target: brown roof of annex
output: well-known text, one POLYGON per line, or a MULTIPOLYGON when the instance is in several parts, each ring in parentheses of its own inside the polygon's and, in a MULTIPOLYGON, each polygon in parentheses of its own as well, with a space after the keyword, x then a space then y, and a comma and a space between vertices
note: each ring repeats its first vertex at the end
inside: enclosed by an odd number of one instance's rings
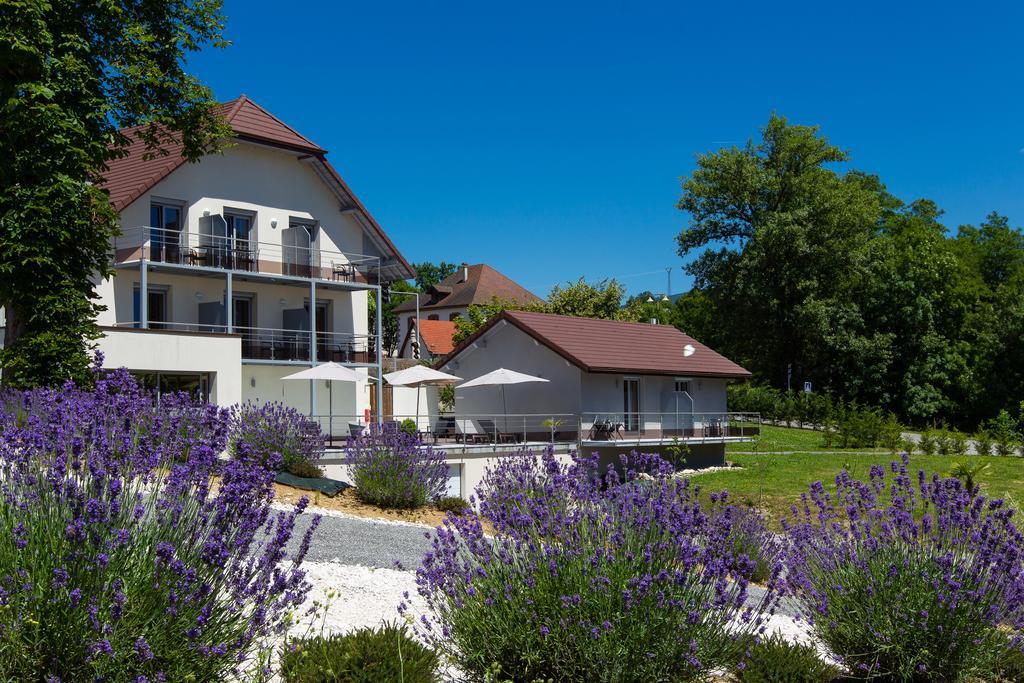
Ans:
MULTIPOLYGON (((453 273, 436 284, 426 293, 420 295, 420 310, 479 305, 489 303, 495 298, 514 301, 523 304, 542 301, 541 299, 492 267, 485 264, 461 265, 454 273, 453 273)), ((415 310, 415 299, 408 298, 395 307, 395 312, 411 312, 415 310)))
POLYGON ((746 379, 752 376, 750 372, 672 326, 567 316, 521 311, 504 311, 456 347, 454 351, 436 364, 438 368, 454 359, 477 339, 502 321, 512 324, 576 366, 588 372, 627 373, 746 379), (687 345, 694 350, 688 355, 687 345))
MULTIPOLYGON (((244 95, 220 105, 220 110, 235 134, 235 139, 303 153, 311 160, 318 175, 338 192, 364 216, 368 225, 385 248, 393 252, 398 265, 391 279, 405 279, 414 275, 414 271, 376 221, 369 213, 326 158, 326 151, 244 95)), ((185 163, 180 140, 167 143, 161 147, 166 154, 150 153, 145 143, 136 133, 140 127, 122 129, 121 133, 131 139, 124 156, 108 161, 100 187, 107 191, 113 208, 120 212, 185 163)))

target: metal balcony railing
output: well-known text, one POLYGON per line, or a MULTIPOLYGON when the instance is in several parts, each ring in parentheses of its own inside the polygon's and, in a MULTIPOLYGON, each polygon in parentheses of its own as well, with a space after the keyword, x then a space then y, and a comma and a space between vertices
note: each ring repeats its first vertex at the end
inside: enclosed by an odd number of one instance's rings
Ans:
MULTIPOLYGON (((755 413, 636 413, 631 415, 611 413, 589 413, 585 414, 523 414, 389 415, 385 422, 399 425, 408 419, 424 443, 441 447, 500 450, 518 446, 569 445, 596 445, 600 442, 607 442, 611 445, 636 446, 666 445, 678 441, 693 443, 718 443, 729 440, 752 439, 760 433, 760 415, 755 413), (641 429, 625 430, 625 420, 632 417, 636 425, 644 425, 641 429)), ((367 427, 364 416, 318 415, 310 418, 318 422, 329 443, 335 447, 344 446, 350 436, 359 434, 367 427)))
POLYGON ((158 263, 275 275, 282 275, 343 282, 376 282, 380 257, 320 248, 316 246, 263 242, 227 236, 141 226, 125 229, 123 234, 114 239, 114 259, 117 264, 133 263, 143 259, 158 263))
POLYGON ((686 413, 680 412, 662 413, 640 412, 591 412, 580 415, 580 428, 584 441, 593 442, 603 441, 634 442, 639 444, 668 443, 675 440, 696 441, 717 441, 733 438, 754 438, 760 433, 760 416, 756 413, 715 412, 707 413, 686 413))
MULTIPOLYGON (((311 333, 306 330, 234 326, 232 332, 241 336, 241 355, 243 360, 292 361, 311 361, 311 333)), ((376 364, 375 336, 335 332, 316 332, 316 362, 330 361, 352 364, 376 364)), ((223 334, 228 332, 227 326, 192 323, 168 322, 149 320, 149 329, 192 333, 223 334)), ((142 327, 138 320, 116 324, 115 327, 134 328, 142 327)))

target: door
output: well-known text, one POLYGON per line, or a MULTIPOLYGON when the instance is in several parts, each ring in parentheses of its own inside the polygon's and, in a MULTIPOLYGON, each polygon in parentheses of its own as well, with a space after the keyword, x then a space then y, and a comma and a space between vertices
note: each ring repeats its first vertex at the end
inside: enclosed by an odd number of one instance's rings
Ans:
POLYGON ((624 402, 623 407, 624 427, 627 432, 639 432, 641 429, 640 382, 639 378, 627 377, 623 379, 623 398, 624 402))
POLYGON ((227 237, 232 258, 232 265, 235 269, 252 271, 257 270, 255 261, 256 257, 255 246, 250 240, 252 217, 234 214, 225 214, 227 237))
POLYGON ((253 298, 249 296, 241 296, 237 295, 233 298, 232 307, 232 324, 234 332, 242 335, 242 357, 247 358, 256 358, 254 346, 253 298))
MULTIPOLYGON (((168 320, 167 301, 167 290, 149 288, 147 299, 147 321, 149 329, 164 329, 168 320)), ((141 313, 140 289, 136 286, 133 290, 133 326, 137 328, 142 326, 141 313)))
POLYGON ((312 251, 314 226, 300 223, 294 223, 282 232, 282 253, 284 274, 305 277, 312 277, 312 251))
POLYGON ((182 211, 180 207, 166 204, 152 203, 151 210, 149 239, 150 243, 150 251, 149 258, 154 261, 181 263, 181 230, 182 226, 181 217, 182 211))

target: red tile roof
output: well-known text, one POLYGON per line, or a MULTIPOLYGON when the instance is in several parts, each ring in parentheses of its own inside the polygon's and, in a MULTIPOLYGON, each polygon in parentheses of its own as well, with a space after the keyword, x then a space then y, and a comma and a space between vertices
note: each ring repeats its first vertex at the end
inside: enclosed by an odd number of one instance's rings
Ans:
POLYGON ((520 311, 503 311, 438 363, 438 368, 448 362, 502 320, 507 321, 585 371, 709 377, 746 378, 752 376, 748 371, 672 326, 564 316, 520 311), (692 354, 686 355, 688 345, 693 347, 692 354))
MULTIPOLYGON (((361 212, 372 231, 381 242, 382 252, 392 251, 398 266, 388 268, 392 280, 410 278, 414 273, 390 239, 365 208, 326 158, 326 151, 244 95, 220 105, 220 109, 238 139, 284 148, 308 154, 318 173, 329 185, 333 184, 343 197, 361 212)), ((100 186, 107 191, 115 210, 121 211, 185 163, 180 142, 172 142, 164 145, 164 154, 150 152, 138 135, 139 128, 129 128, 120 131, 131 140, 125 156, 109 161, 100 186)))
MULTIPOLYGON (((468 271, 468 277, 464 278, 463 266, 434 286, 430 292, 420 295, 420 310, 487 304, 494 298, 514 301, 522 304, 542 301, 541 299, 492 267, 485 264, 464 266, 468 271)), ((410 312, 415 310, 415 301, 410 298, 395 307, 395 312, 410 312)))
POLYGON ((421 341, 432 356, 448 355, 454 348, 453 337, 456 330, 456 323, 452 321, 432 320, 420 319, 418 323, 421 341))
MULTIPOLYGON (((111 202, 116 210, 121 211, 185 162, 181 154, 182 146, 179 142, 164 144, 165 155, 156 154, 153 159, 145 144, 139 137, 140 126, 120 131, 132 141, 126 150, 127 156, 109 161, 101 186, 108 191, 111 202)), ((220 111, 239 138, 322 155, 327 152, 242 94, 238 99, 220 105, 220 111)))
MULTIPOLYGON (((420 319, 418 325, 420 332, 420 338, 425 351, 432 357, 437 357, 449 354, 454 348, 453 337, 456 331, 456 325, 455 321, 420 319)), ((407 347, 411 341, 412 332, 410 329, 406 334, 399 351, 399 355, 404 355, 407 347)))

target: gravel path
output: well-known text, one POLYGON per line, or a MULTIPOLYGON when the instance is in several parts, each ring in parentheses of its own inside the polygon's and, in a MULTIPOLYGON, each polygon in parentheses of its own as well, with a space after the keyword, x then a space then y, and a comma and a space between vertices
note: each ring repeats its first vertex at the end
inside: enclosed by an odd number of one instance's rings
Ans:
MULTIPOLYGON (((416 568, 431 545, 426 535, 431 531, 429 527, 407 523, 371 520, 329 513, 324 514, 319 527, 314 533, 314 537, 307 559, 314 562, 334 562, 346 565, 360 565, 364 567, 394 569, 396 560, 405 568, 411 570, 416 568)), ((298 518, 289 551, 296 549, 309 522, 311 515, 305 514, 298 518)), ((322 510, 310 508, 316 513, 322 510)))
MULTIPOLYGON (((432 530, 428 527, 406 523, 379 521, 339 515, 331 513, 324 515, 319 527, 315 533, 308 557, 309 562, 359 566, 365 568, 394 570, 396 560, 407 570, 411 571, 418 567, 423 556, 432 546, 426 535, 432 530)), ((297 523, 298 531, 290 551, 295 549, 309 520, 308 515, 303 515, 297 523)), ((777 611, 781 614, 792 618, 796 615, 794 607, 790 602, 784 600, 777 611)), ((763 597, 764 589, 752 585, 749 590, 751 601, 758 601, 763 597)), ((378 574, 382 577, 389 574, 378 574)))

